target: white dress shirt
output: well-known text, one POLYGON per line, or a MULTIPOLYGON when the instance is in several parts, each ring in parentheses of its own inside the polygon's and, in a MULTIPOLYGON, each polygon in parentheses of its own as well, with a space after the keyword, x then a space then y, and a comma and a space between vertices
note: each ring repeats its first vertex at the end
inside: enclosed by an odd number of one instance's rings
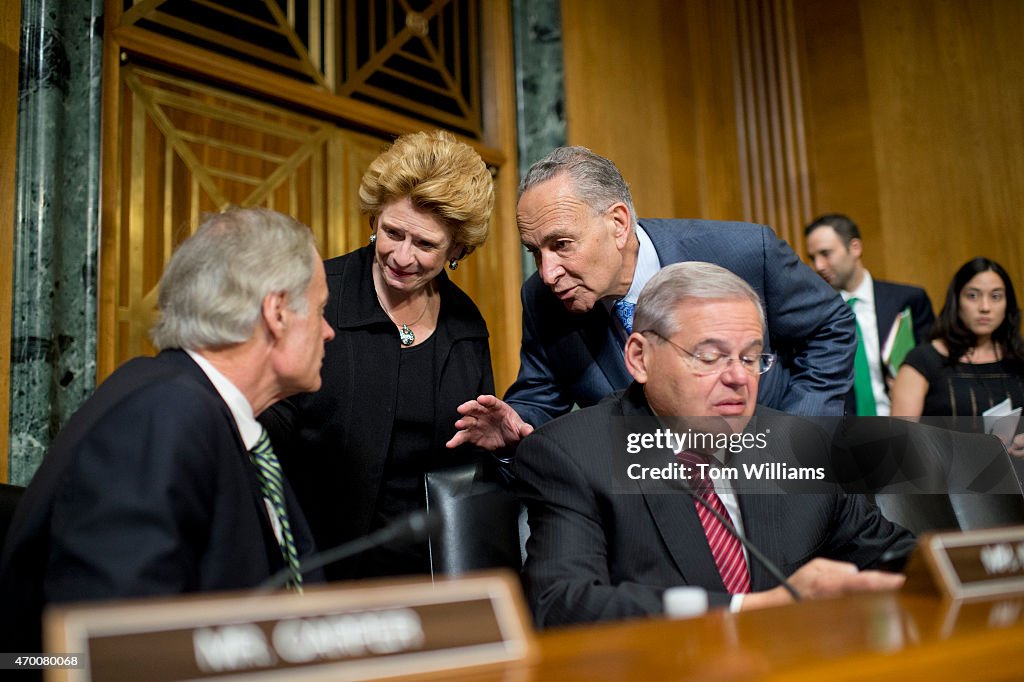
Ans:
POLYGON ((857 298, 852 307, 862 336, 869 368, 873 394, 876 405, 876 414, 880 416, 890 415, 891 408, 890 399, 886 391, 881 362, 881 348, 880 331, 878 327, 873 284, 873 280, 869 272, 865 269, 861 284, 853 291, 840 290, 843 300, 848 302, 851 297, 857 298))

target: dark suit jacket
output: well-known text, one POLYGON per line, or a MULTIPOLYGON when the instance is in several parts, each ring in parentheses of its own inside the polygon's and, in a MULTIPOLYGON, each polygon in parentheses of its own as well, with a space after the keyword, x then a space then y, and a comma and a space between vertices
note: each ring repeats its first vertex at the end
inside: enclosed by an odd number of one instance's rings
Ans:
MULTIPOLYGON (((915 344, 919 344, 927 340, 935 318, 930 299, 925 291, 921 288, 872 278, 875 302, 875 306, 880 352, 886 341, 898 314, 909 307, 911 312, 915 344)), ((847 414, 856 415, 856 399, 852 391, 847 395, 846 406, 847 414)), ((882 371, 884 377, 889 373, 883 362, 882 371)))
MULTIPOLYGON (((616 418, 651 416, 640 386, 635 384, 625 391, 611 395, 596 406, 571 413, 540 428, 520 444, 514 466, 517 489, 528 510, 530 530, 524 574, 525 591, 539 627, 662 613, 662 592, 671 586, 694 585, 707 589, 712 605, 725 605, 729 599, 718 572, 692 499, 681 491, 674 493, 657 492, 650 482, 635 482, 635 495, 613 489, 613 475, 624 481, 624 474, 615 470, 610 426, 616 418)), ((909 552, 914 540, 908 532, 885 520, 863 497, 837 493, 743 494, 737 495, 746 536, 788 576, 816 556, 853 562, 862 568, 873 567, 887 550, 909 552)), ((777 583, 763 566, 751 558, 748 564, 753 592, 774 588, 777 583)), ((770 443, 788 444, 789 434, 775 432, 780 420, 774 420, 770 443)), ((823 449, 829 446, 823 431, 817 437, 823 449)), ((779 415, 772 410, 759 410, 759 414, 779 415)))
MULTIPOLYGON (((39 651, 40 612, 45 604, 255 587, 285 565, 272 530, 255 471, 228 408, 200 368, 184 351, 172 350, 153 358, 136 358, 123 365, 101 385, 58 435, 18 506, 0 564, 0 651, 39 651)), ((290 523, 302 556, 314 551, 302 513, 287 490, 290 523)))
MULTIPOLYGON (((662 266, 683 261, 708 261, 726 268, 746 280, 763 300, 767 319, 766 346, 780 355, 780 363, 761 380, 758 402, 797 415, 842 415, 845 397, 852 387, 856 331, 854 316, 835 291, 803 264, 790 247, 766 227, 747 223, 694 220, 640 220, 640 224, 652 240, 662 266)), ((569 411, 573 405, 591 406, 612 391, 625 388, 632 380, 625 368, 621 342, 603 305, 599 304, 583 316, 570 314, 535 273, 522 287, 523 332, 520 373, 504 398, 528 423, 538 426, 569 411)))
POLYGON ((880 347, 885 343, 897 316, 904 309, 910 307, 912 318, 915 343, 919 344, 928 339, 930 331, 935 319, 931 302, 925 290, 917 287, 873 279, 876 314, 880 347))
MULTIPOLYGON (((278 403, 260 415, 308 519, 318 546, 325 550, 367 534, 371 527, 390 446, 398 394, 400 344, 396 329, 379 305, 371 282, 372 248, 366 247, 325 262, 329 295, 325 317, 337 334, 325 347, 321 390, 278 403)), ((461 464, 480 456, 475 448, 446 449, 444 443, 455 434, 456 408, 463 402, 494 391, 487 327, 474 302, 442 273, 438 277, 441 306, 434 341, 435 377, 423 377, 423 382, 432 382, 435 393, 434 431, 431 450, 418 454, 424 471, 461 464)), ((375 575, 374 568, 358 558, 326 567, 327 577, 332 580, 375 575)))

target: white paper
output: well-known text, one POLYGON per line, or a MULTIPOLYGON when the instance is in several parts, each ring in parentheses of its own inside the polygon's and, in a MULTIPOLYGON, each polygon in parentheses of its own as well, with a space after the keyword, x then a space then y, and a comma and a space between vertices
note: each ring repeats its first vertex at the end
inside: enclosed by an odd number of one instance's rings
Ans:
POLYGON ((1011 401, 1007 398, 982 413, 986 433, 994 434, 1001 439, 1004 443, 1008 443, 1016 433, 1018 422, 1022 411, 1021 407, 1013 408, 1011 401))

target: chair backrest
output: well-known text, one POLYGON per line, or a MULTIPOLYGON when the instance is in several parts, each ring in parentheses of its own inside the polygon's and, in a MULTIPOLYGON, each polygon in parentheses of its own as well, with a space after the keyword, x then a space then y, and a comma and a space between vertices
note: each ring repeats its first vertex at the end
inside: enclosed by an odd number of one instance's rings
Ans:
POLYGON ((3 548, 7 533, 13 519, 14 512, 18 502, 25 490, 23 487, 9 484, 0 484, 0 551, 3 548))
POLYGON ((1024 523, 1024 495, 1012 461, 1001 441, 993 435, 952 430, 933 425, 892 418, 850 418, 845 425, 844 434, 851 459, 869 463, 881 492, 870 496, 886 518, 907 528, 916 534, 940 530, 968 530, 1024 523), (899 473, 898 480, 887 486, 880 478, 894 473, 899 473), (934 491, 928 493, 916 491, 917 486, 934 491))
POLYGON ((484 464, 470 464, 448 469, 430 471, 425 474, 425 482, 427 511, 440 516, 440 531, 430 538, 429 550, 432 575, 458 575, 469 571, 489 568, 508 567, 518 572, 522 564, 522 547, 519 530, 521 506, 516 497, 497 482, 486 478, 484 464))

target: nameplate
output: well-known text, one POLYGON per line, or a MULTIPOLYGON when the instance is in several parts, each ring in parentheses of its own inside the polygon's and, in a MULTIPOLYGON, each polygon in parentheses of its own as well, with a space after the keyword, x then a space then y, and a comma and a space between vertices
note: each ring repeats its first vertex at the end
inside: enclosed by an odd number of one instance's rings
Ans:
POLYGON ((906 590, 936 593, 953 600, 989 599, 1024 595, 1024 526, 959 532, 931 533, 922 536, 907 568, 906 590))
POLYGON ((140 680, 159 681, 254 676, 264 679, 332 679, 363 680, 492 665, 531 658, 534 644, 518 581, 511 573, 496 571, 436 582, 383 580, 310 587, 301 595, 286 593, 259 595, 241 592, 54 608, 46 613, 46 650, 84 653, 87 664, 81 669, 47 671, 47 680, 140 680))

